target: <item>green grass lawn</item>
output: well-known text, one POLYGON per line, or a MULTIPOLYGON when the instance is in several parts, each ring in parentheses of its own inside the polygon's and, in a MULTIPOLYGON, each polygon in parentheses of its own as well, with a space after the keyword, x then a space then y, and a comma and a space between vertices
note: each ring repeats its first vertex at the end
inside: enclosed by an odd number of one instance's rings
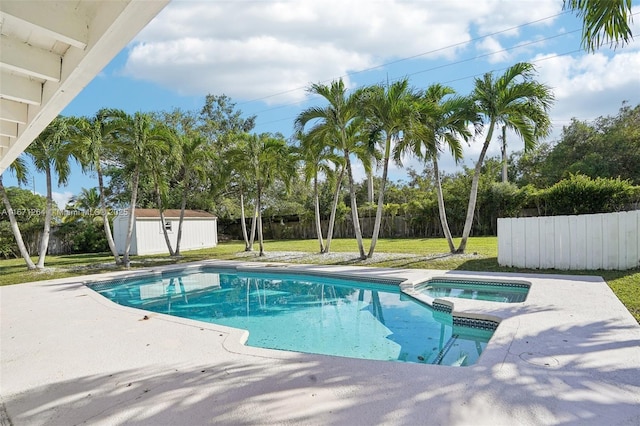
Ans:
MULTIPOLYGON (((534 270, 500 267, 497 262, 497 237, 476 237, 469 239, 466 256, 447 256, 448 247, 445 239, 383 239, 378 241, 375 253, 401 253, 422 255, 422 258, 405 258, 369 263, 368 265, 387 267, 480 271, 543 273, 602 276, 617 296, 640 323, 640 270, 636 269, 628 271, 580 271, 534 270)), ((4 285, 98 273, 115 270, 109 264, 113 264, 113 258, 107 254, 82 254, 84 255, 47 256, 47 270, 42 272, 27 271, 23 259, 0 260, 0 285, 4 285)), ((171 259, 166 256, 137 256, 132 258, 134 268, 147 267, 154 265, 189 262, 209 259, 240 260, 260 260, 256 257, 240 257, 244 250, 244 242, 225 242, 214 248, 184 252, 180 259, 171 259)), ((291 241, 265 241, 265 251, 296 251, 314 253, 318 251, 317 240, 293 240, 291 241)), ((331 252, 357 252, 357 245, 355 239, 338 239, 332 241, 331 252)), ((330 263, 319 258, 318 263, 330 263)), ((350 266, 359 262, 349 261, 350 266)), ((370 241, 365 241, 366 248, 370 241)))

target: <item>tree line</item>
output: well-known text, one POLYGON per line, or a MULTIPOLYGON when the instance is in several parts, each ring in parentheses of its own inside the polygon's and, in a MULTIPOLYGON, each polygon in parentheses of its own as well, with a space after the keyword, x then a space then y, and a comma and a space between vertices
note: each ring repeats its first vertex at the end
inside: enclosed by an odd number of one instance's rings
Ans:
MULTIPOLYGON (((303 110, 295 120, 295 135, 287 140, 282 134, 252 133, 256 117, 244 117, 229 97, 208 95, 201 110, 127 114, 119 110, 100 110, 92 117, 57 117, 26 151, 37 169, 45 174, 47 193, 43 201, 0 184, 6 215, 17 247, 29 268, 43 268, 52 223, 57 223, 60 235, 73 235, 71 243, 90 251, 108 245, 117 263, 128 265, 132 223, 130 219, 124 256, 118 255, 110 229, 114 209, 149 207, 159 209, 161 216, 167 208, 208 210, 223 219, 238 218, 246 250, 252 250, 257 237, 260 255, 264 253, 263 214, 269 218, 296 215, 304 222, 313 222, 320 252, 329 252, 336 222, 348 221, 362 258, 372 257, 385 217, 405 216, 412 227, 447 237, 451 252, 464 252, 468 235, 494 234, 497 216, 519 216, 524 209, 535 209, 538 214, 573 214, 616 210, 638 200, 640 148, 640 107, 623 106, 615 117, 603 117, 592 123, 575 120, 563 129, 560 141, 554 145, 536 143, 549 132, 548 110, 554 97, 549 88, 535 81, 533 65, 515 64, 499 77, 489 73, 476 81, 474 91, 465 97, 457 94, 449 87, 435 84, 422 91, 411 87, 407 80, 348 91, 340 79, 328 85, 312 84, 309 91, 322 97, 324 104, 303 110), (63 185, 70 177, 70 161, 77 161, 85 172, 97 177, 97 188, 85 189, 72 200, 68 210, 91 211, 94 215, 63 215, 53 220, 52 179, 63 185), (480 140, 484 146, 475 166, 449 175, 439 170, 438 159, 448 151, 457 161, 462 158, 462 143, 480 140), (489 144, 495 140, 506 146, 505 129, 510 129, 525 141, 525 151, 484 160, 489 144), (388 167, 392 160, 399 165, 406 156, 415 156, 424 162, 422 174, 408 169, 409 182, 388 182, 388 167), (35 244, 22 241, 21 227, 33 236, 36 222, 41 225, 37 265, 28 256, 35 244), (361 227, 362 215, 374 218, 369 249, 365 251, 361 227), (24 208, 37 208, 45 214, 15 216, 10 200, 24 208), (364 182, 355 182, 352 163, 359 162, 368 175, 364 182), (453 235, 463 235, 458 248, 453 243, 453 235), (74 233, 79 222, 85 224, 83 233, 74 233)), ((26 167, 22 156, 9 168, 23 184, 27 181, 26 167)), ((164 233, 169 255, 180 256, 181 218, 175 248, 164 233)))
MULTIPOLYGON (((281 135, 247 135, 253 129, 255 117, 244 119, 227 97, 208 96, 199 114, 181 111, 157 114, 137 113, 130 115, 118 110, 100 110, 91 118, 57 117, 27 150, 37 169, 45 174, 47 190, 43 228, 37 265, 32 262, 23 240, 18 222, 0 175, 0 191, 9 225, 19 251, 29 269, 43 269, 48 246, 53 212, 52 175, 55 170, 60 186, 65 184, 70 174, 69 159, 73 158, 81 164, 84 171, 96 171, 99 192, 91 191, 92 199, 99 207, 106 239, 116 262, 128 266, 134 211, 141 182, 150 179, 156 204, 162 214, 172 196, 180 199, 181 212, 176 247, 172 246, 164 230, 169 254, 178 257, 184 212, 191 193, 208 193, 208 199, 216 199, 224 182, 239 187, 243 235, 248 250, 252 248, 256 223, 262 255, 262 193, 281 180, 288 189, 296 162, 304 162, 306 181, 313 178, 317 237, 322 252, 329 251, 341 184, 346 169, 354 231, 362 259, 373 255, 380 228, 391 155, 399 163, 403 153, 409 152, 433 164, 440 221, 451 251, 464 252, 472 227, 484 158, 496 128, 502 128, 503 182, 507 180, 506 153, 506 130, 510 129, 523 139, 527 150, 549 132, 548 110, 553 100, 551 90, 533 79, 533 65, 519 62, 498 78, 489 72, 476 81, 471 96, 457 98, 451 88, 435 84, 423 92, 409 90, 406 79, 387 87, 375 86, 347 95, 342 81, 333 82, 331 86, 311 85, 310 91, 322 96, 330 104, 324 108, 309 108, 296 118, 298 148, 291 149, 281 135), (460 139, 468 141, 472 134, 466 123, 472 123, 477 136, 482 126, 488 126, 481 153, 474 170, 461 243, 455 250, 448 224, 437 161, 445 145, 458 161, 461 156, 460 139), (351 161, 352 155, 362 161, 369 175, 368 192, 372 200, 373 184, 371 161, 382 159, 383 171, 380 183, 373 238, 367 255, 363 248, 351 161), (119 194, 129 193, 130 218, 123 259, 119 258, 111 233, 102 167, 111 178, 109 185, 113 202, 117 203, 119 194), (324 172, 327 181, 333 177, 325 161, 332 162, 338 174, 326 246, 319 223, 318 173, 324 172), (255 201, 251 235, 245 230, 244 197, 252 188, 255 201)), ((604 44, 624 45, 632 39, 631 0, 599 1, 563 0, 563 7, 577 14, 583 20, 582 45, 586 51, 593 52, 604 44)), ((21 184, 26 183, 27 173, 23 158, 17 158, 9 168, 21 184)))

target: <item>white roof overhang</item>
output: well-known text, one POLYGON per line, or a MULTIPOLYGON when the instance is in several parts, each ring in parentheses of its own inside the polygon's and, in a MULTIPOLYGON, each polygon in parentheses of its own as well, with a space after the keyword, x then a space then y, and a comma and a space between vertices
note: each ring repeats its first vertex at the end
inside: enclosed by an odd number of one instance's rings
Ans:
POLYGON ((4 171, 28 146, 40 133, 109 62, 166 6, 170 0, 1 0, 0 5, 0 174, 4 171))

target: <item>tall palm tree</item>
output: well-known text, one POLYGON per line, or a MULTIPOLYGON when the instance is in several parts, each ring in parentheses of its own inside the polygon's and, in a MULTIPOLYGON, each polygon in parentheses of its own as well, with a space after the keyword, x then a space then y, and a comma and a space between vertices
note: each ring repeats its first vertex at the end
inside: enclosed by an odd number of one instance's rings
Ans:
POLYGON ((184 215, 189 193, 192 188, 192 182, 196 180, 201 181, 206 181, 208 172, 208 167, 215 157, 214 152, 208 143, 208 139, 202 135, 194 132, 190 132, 180 136, 178 145, 180 154, 180 165, 179 176, 181 176, 180 183, 181 194, 180 215, 176 241, 175 257, 180 255, 180 244, 182 236, 184 215))
MULTIPOLYGON (((10 226, 20 253, 24 260, 29 270, 35 270, 36 266, 31 259, 30 255, 25 245, 13 210, 5 189, 3 185, 2 174, 0 174, 0 196, 1 196, 10 221, 10 226)), ((18 183, 23 184, 27 183, 27 167, 23 157, 18 157, 9 165, 8 170, 14 173, 17 179, 18 183)))
POLYGON ((72 136, 72 120, 67 117, 59 116, 52 121, 26 150, 27 154, 30 155, 36 169, 45 174, 47 197, 43 233, 41 237, 37 267, 43 270, 49 241, 53 209, 52 186, 52 173, 56 172, 58 179, 58 185, 66 185, 71 171, 69 160, 73 156, 79 163, 82 157, 80 145, 74 142, 72 136))
POLYGON ((339 162, 331 147, 325 140, 313 137, 302 132, 297 132, 296 137, 300 143, 299 150, 299 156, 302 161, 302 170, 306 183, 312 182, 313 187, 314 207, 315 224, 320 253, 325 253, 325 248, 321 224, 319 194, 319 176, 324 175, 327 181, 333 172, 329 162, 335 163, 339 162))
POLYGON ((174 140, 174 135, 169 129, 157 123, 157 137, 154 143, 149 143, 146 148, 144 154, 146 158, 145 164, 148 171, 152 178, 156 201, 159 212, 163 236, 170 256, 175 256, 175 252, 172 246, 167 229, 164 225, 166 222, 164 213, 167 202, 166 201, 169 189, 168 179, 179 166, 177 165, 181 162, 180 155, 180 151, 175 149, 171 149, 170 145, 174 140))
POLYGON ((100 199, 100 210, 107 242, 116 264, 121 263, 110 226, 108 207, 106 201, 103 173, 103 163, 114 155, 115 149, 114 134, 117 130, 117 120, 112 119, 124 113, 120 111, 101 109, 91 118, 83 117, 75 119, 73 123, 74 129, 74 137, 83 147, 82 167, 85 172, 92 170, 96 172, 98 183, 98 191, 100 199))
POLYGON ((475 79, 475 86, 471 96, 479 113, 487 126, 487 131, 483 146, 474 170, 468 207, 462 238, 457 252, 463 253, 472 227, 477 197, 478 187, 483 161, 497 125, 504 125, 508 129, 513 131, 523 139, 526 150, 532 149, 540 138, 549 134, 551 125, 548 113, 554 99, 552 91, 549 87, 534 80, 535 70, 534 65, 527 63, 517 63, 506 70, 503 75, 496 77, 491 73, 487 73, 481 78, 475 79))
POLYGON ((384 87, 380 86, 371 87, 363 98, 363 109, 366 119, 374 134, 380 134, 383 141, 383 172, 379 191, 375 222, 370 248, 367 257, 372 258, 378 238, 381 224, 389 164, 392 152, 402 139, 410 134, 411 128, 417 125, 418 116, 415 106, 416 94, 410 89, 408 79, 402 79, 384 87))
POLYGON ((317 122, 308 132, 321 139, 327 138, 331 140, 334 147, 342 151, 349 185, 351 210, 355 236, 357 241, 360 256, 361 260, 366 258, 358 214, 354 180, 351 161, 351 154, 353 150, 361 141, 354 136, 359 133, 354 130, 361 127, 362 121, 360 117, 360 94, 359 91, 348 96, 343 80, 341 79, 332 82, 330 86, 319 84, 313 84, 307 89, 310 93, 318 95, 328 102, 327 107, 311 107, 301 112, 295 120, 295 126, 298 131, 303 131, 308 122, 317 122))
POLYGON ((426 89, 419 106, 421 127, 419 127, 413 137, 401 144, 402 151, 411 150, 418 157, 433 163, 440 222, 451 253, 455 252, 455 247, 447 219, 438 164, 438 157, 445 149, 449 150, 457 163, 463 156, 461 140, 468 141, 473 136, 468 124, 479 122, 478 117, 473 108, 471 100, 465 97, 455 96, 455 91, 450 87, 439 84, 433 84, 426 89))
POLYGON ((224 158, 226 165, 226 171, 230 177, 230 181, 237 186, 239 192, 241 215, 241 227, 245 244, 245 251, 252 251, 255 237, 255 228, 257 215, 254 202, 254 213, 252 217, 252 221, 251 238, 250 238, 246 228, 245 201, 245 196, 253 190, 254 182, 252 168, 247 166, 247 159, 255 157, 255 147, 248 142, 254 140, 247 134, 236 134, 231 139, 231 145, 224 154, 224 158))
POLYGON ((593 52, 604 44, 609 44, 615 47, 629 43, 633 37, 630 25, 633 19, 632 10, 633 0, 564 0, 564 8, 574 11, 583 21, 582 47, 589 52, 593 52))
POLYGON ((264 244, 262 220, 262 198, 264 191, 268 189, 272 184, 279 180, 288 186, 291 178, 296 172, 295 158, 292 154, 290 149, 283 137, 266 133, 258 135, 254 134, 249 136, 248 144, 250 147, 251 156, 247 159, 254 175, 256 191, 257 230, 259 242, 259 256, 264 256, 264 244))
POLYGON ((122 262, 126 268, 130 268, 130 249, 133 231, 135 212, 140 175, 145 170, 149 170, 149 160, 159 161, 159 158, 151 159, 148 153, 155 152, 158 145, 162 144, 165 136, 164 131, 158 122, 148 113, 137 112, 133 115, 119 113, 115 116, 118 128, 117 135, 119 151, 118 155, 121 165, 127 169, 130 174, 130 184, 131 195, 127 231, 122 262))

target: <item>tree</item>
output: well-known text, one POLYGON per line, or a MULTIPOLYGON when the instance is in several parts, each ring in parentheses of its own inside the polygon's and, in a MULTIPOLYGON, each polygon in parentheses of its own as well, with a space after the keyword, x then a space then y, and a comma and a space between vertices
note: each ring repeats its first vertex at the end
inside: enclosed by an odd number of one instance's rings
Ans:
POLYGON ((289 179, 296 173, 295 161, 285 140, 281 135, 273 135, 268 133, 248 135, 247 145, 249 149, 247 161, 248 165, 252 170, 253 176, 255 180, 256 192, 257 230, 259 242, 259 256, 264 256, 264 245, 262 215, 262 197, 265 190, 278 180, 288 185, 289 179))
POLYGON ((375 86, 367 90, 362 98, 364 115, 373 135, 380 135, 383 142, 383 169, 382 178, 379 190, 375 222, 370 248, 367 257, 371 258, 374 253, 380 229, 383 211, 385 190, 387 182, 389 163, 393 150, 404 136, 405 140, 410 133, 411 128, 417 125, 418 116, 415 106, 415 100, 416 96, 409 87, 408 79, 402 79, 386 87, 380 86, 375 86))
POLYGON ((170 256, 175 256, 176 254, 173 248, 168 234, 164 212, 167 204, 166 200, 169 189, 168 179, 178 168, 182 160, 180 157, 180 149, 171 149, 170 143, 176 141, 172 132, 165 125, 156 124, 154 143, 148 143, 144 152, 146 169, 152 177, 156 203, 159 213, 162 229, 164 239, 170 256))
MULTIPOLYGON (((332 162, 337 165, 340 161, 333 152, 331 147, 324 139, 314 138, 307 134, 298 131, 296 137, 300 143, 299 154, 302 161, 303 173, 305 180, 308 184, 311 180, 313 187, 314 211, 316 233, 318 240, 320 253, 325 253, 325 248, 321 224, 319 190, 319 175, 323 174, 327 180, 333 172, 333 170, 328 163, 332 162)), ((332 217, 335 213, 332 209, 332 217)), ((330 238, 328 234, 326 238, 330 238)))
POLYGON ((52 121, 26 150, 32 159, 36 170, 44 173, 46 181, 47 201, 43 233, 41 238, 37 268, 43 270, 49 241, 53 209, 52 186, 52 172, 56 173, 58 177, 58 185, 66 185, 71 171, 69 161, 72 157, 79 161, 81 160, 80 145, 74 142, 71 136, 72 120, 67 117, 59 116, 52 121))
POLYGON ((632 0, 564 0, 564 8, 572 10, 578 16, 583 19, 582 47, 589 52, 593 52, 604 44, 609 44, 615 47, 629 43, 633 37, 630 25, 633 19, 632 8, 632 0))
POLYGON ((180 244, 182 235, 184 215, 187 203, 189 192, 193 189, 191 185, 196 180, 202 182, 206 180, 210 163, 215 159, 214 152, 208 144, 207 139, 199 133, 192 131, 178 136, 178 144, 180 155, 180 166, 178 175, 181 177, 179 181, 179 187, 181 192, 180 213, 176 242, 175 256, 180 256, 180 244))
MULTIPOLYGON (((14 212, 2 181, 2 174, 0 174, 0 195, 2 198, 10 222, 10 226, 20 253, 24 260, 29 270, 36 269, 36 266, 31 259, 28 251, 24 243, 14 212)), ((8 169, 10 171, 14 173, 19 183, 26 183, 27 179, 27 168, 23 158, 19 157, 12 162, 8 169)))
POLYGON ((527 150, 533 148, 536 144, 538 139, 549 134, 550 122, 548 111, 554 99, 551 88, 534 80, 535 67, 528 63, 517 63, 506 70, 504 74, 495 78, 492 73, 487 73, 481 78, 476 78, 472 98, 479 114, 481 114, 487 127, 487 131, 483 146, 476 164, 473 177, 466 218, 461 241, 457 252, 464 253, 469 235, 472 227, 477 197, 478 187, 483 161, 497 125, 503 125, 521 137, 527 150))
POLYGON ((432 163, 441 226, 451 252, 455 251, 452 235, 448 224, 442 188, 440 172, 438 166, 438 158, 441 152, 446 148, 450 151, 457 163, 462 157, 461 139, 467 141, 473 136, 468 127, 469 123, 478 123, 478 118, 473 109, 471 100, 465 97, 453 96, 455 92, 452 88, 438 84, 433 84, 427 88, 421 100, 420 113, 420 121, 423 127, 415 136, 404 141, 401 145, 402 150, 410 149, 416 156, 432 163))
POLYGON ((236 104, 227 96, 223 94, 219 96, 208 94, 205 99, 205 104, 200 111, 198 119, 199 129, 210 141, 215 142, 219 141, 227 135, 249 133, 255 126, 256 116, 251 116, 243 119, 241 110, 236 110, 236 104))
POLYGON ((74 120, 74 137, 79 144, 83 145, 83 155, 81 159, 82 168, 84 172, 92 170, 96 172, 98 183, 99 205, 107 243, 117 265, 121 262, 111 230, 105 193, 103 170, 103 162, 113 156, 115 151, 114 134, 117 129, 117 121, 112 118, 124 114, 120 111, 101 109, 93 118, 83 117, 74 120))
POLYGON ((158 161, 159 159, 150 157, 149 152, 156 152, 156 148, 163 143, 162 127, 148 113, 136 112, 133 116, 119 111, 113 118, 117 120, 118 157, 121 165, 130 177, 129 184, 131 195, 129 207, 129 218, 122 262, 126 268, 130 268, 130 258, 129 254, 132 237, 139 181, 141 172, 149 166, 149 161, 158 161))
POLYGON ((325 108, 311 107, 301 112, 295 120, 295 126, 298 131, 303 131, 308 122, 315 122, 314 126, 309 130, 309 134, 324 140, 331 140, 334 147, 342 151, 348 179, 352 217, 355 235, 361 259, 366 259, 359 220, 351 160, 351 153, 360 143, 358 128, 363 124, 359 117, 359 103, 360 93, 356 92, 348 95, 343 81, 341 79, 332 82, 330 86, 319 84, 313 84, 307 89, 310 93, 318 95, 329 103, 325 108))
POLYGON ((246 225, 245 206, 245 195, 254 191, 253 168, 247 166, 247 159, 255 156, 254 151, 255 147, 249 143, 252 139, 246 134, 237 134, 232 139, 231 145, 224 155, 224 160, 226 164, 225 168, 231 183, 237 186, 239 194, 239 198, 241 221, 241 227, 245 245, 245 251, 252 251, 255 234, 257 214, 255 201, 253 205, 251 236, 247 233, 246 225))
POLYGON ((640 184, 640 120, 640 104, 634 108, 624 104, 616 116, 600 117, 592 122, 573 119, 570 125, 563 127, 560 139, 547 155, 544 162, 541 166, 542 173, 546 179, 545 186, 550 186, 564 179, 568 178, 570 174, 582 174, 594 178, 601 177, 629 179, 632 183, 640 184))

